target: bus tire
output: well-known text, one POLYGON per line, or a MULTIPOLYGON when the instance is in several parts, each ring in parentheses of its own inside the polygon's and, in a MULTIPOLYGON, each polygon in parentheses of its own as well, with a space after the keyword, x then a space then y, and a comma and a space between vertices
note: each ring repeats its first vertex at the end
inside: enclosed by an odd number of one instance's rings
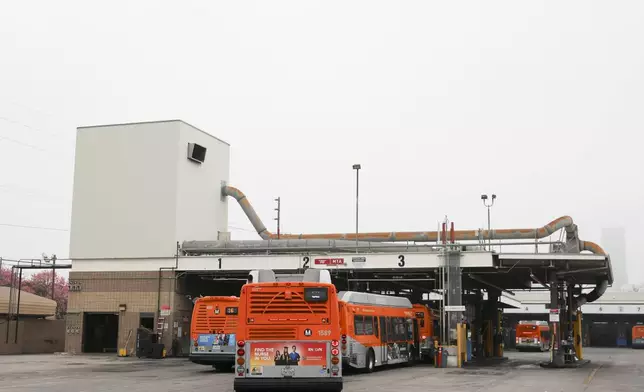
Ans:
POLYGON ((413 346, 411 346, 409 351, 409 355, 408 360, 405 364, 406 366, 410 366, 414 365, 417 359, 416 354, 415 347, 413 346))
POLYGON ((374 371, 375 367, 375 355, 374 350, 370 348, 367 353, 366 362, 366 369, 365 367, 366 372, 370 373, 374 371))
POLYGON ((231 365, 223 364, 216 364, 211 366, 218 372, 224 373, 226 372, 230 372, 232 371, 232 367, 231 365))

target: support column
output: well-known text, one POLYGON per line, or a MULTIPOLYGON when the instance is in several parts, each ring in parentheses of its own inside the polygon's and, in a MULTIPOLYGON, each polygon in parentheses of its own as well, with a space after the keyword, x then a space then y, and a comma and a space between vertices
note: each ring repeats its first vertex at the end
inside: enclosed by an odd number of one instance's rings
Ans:
POLYGON ((487 350, 486 350, 489 357, 497 357, 499 353, 498 347, 501 342, 502 344, 502 338, 500 338, 501 330, 499 311, 499 298, 502 292, 492 289, 488 289, 488 300, 487 302, 485 319, 489 321, 489 330, 486 335, 487 342, 486 343, 487 350))
MULTIPOLYGON (((563 366, 565 362, 563 350, 562 352, 560 343, 562 339, 561 334, 561 328, 560 323, 562 315, 560 314, 560 318, 559 322, 550 322, 551 341, 550 356, 550 364, 558 367, 563 366)), ((560 310, 559 289, 559 282, 555 271, 550 272, 550 310, 560 310)))
POLYGON ((484 351, 482 330, 483 326, 483 299, 482 292, 479 290, 476 291, 476 296, 474 300, 474 314, 471 326, 472 332, 472 343, 474 350, 475 357, 480 358, 484 358, 484 351))
MULTIPOLYGON (((463 305, 462 294, 462 278, 460 264, 460 252, 455 250, 448 250, 446 249, 444 253, 445 277, 444 297, 445 305, 451 307, 463 305)), ((445 337, 444 341, 449 345, 456 345, 456 330, 457 324, 461 322, 463 318, 463 312, 451 311, 444 314, 445 320, 445 337)))

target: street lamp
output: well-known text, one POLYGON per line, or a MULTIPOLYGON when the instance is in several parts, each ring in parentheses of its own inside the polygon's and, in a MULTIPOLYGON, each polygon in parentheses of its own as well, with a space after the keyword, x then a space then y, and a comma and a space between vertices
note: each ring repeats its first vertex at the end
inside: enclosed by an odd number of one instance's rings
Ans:
POLYGON ((355 237, 356 243, 356 253, 358 253, 358 238, 359 228, 358 224, 359 220, 359 171, 361 169, 361 165, 359 164, 355 164, 351 167, 356 171, 356 239, 355 237))
POLYGON ((488 204, 488 195, 484 194, 481 194, 481 199, 485 207, 487 207, 488 233, 487 231, 488 237, 488 250, 491 250, 491 217, 490 219, 491 212, 491 208, 494 204, 496 197, 495 193, 491 195, 491 200, 488 204))

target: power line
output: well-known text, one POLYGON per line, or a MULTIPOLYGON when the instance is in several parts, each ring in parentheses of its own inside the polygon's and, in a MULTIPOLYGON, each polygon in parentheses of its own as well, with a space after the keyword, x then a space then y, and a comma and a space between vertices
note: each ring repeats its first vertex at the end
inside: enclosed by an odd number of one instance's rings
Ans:
POLYGON ((66 136, 71 136, 67 133, 47 131, 40 128, 34 127, 28 124, 26 124, 21 121, 15 120, 11 118, 3 116, 0 116, 0 120, 6 121, 6 122, 20 126, 31 130, 34 132, 43 134, 55 137, 66 136))
POLYGON ((256 231, 254 230, 249 229, 235 226, 228 226, 228 228, 241 231, 256 233, 256 231))
POLYGON ((0 223, 0 226, 17 228, 32 229, 43 230, 56 231, 67 232, 70 230, 68 229, 57 228, 38 226, 22 225, 6 223, 0 223))
POLYGON ((26 147, 38 150, 43 152, 47 152, 48 150, 39 147, 34 145, 19 141, 19 140, 14 139, 4 136, 0 135, 0 140, 5 140, 26 147))

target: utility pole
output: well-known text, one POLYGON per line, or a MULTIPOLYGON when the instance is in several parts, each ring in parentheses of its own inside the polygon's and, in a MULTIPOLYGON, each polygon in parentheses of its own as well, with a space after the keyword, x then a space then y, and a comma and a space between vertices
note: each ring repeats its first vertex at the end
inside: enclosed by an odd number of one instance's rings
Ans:
POLYGON ((56 270, 55 266, 56 264, 57 256, 54 254, 53 253, 51 259, 53 268, 52 269, 52 285, 51 297, 55 302, 55 286, 56 270))
POLYGON ((277 203, 277 208, 275 208, 275 211, 277 211, 277 217, 273 219, 277 221, 277 238, 280 239, 280 233, 281 219, 280 214, 281 216, 281 199, 280 197, 276 197, 278 198, 274 199, 277 203))

